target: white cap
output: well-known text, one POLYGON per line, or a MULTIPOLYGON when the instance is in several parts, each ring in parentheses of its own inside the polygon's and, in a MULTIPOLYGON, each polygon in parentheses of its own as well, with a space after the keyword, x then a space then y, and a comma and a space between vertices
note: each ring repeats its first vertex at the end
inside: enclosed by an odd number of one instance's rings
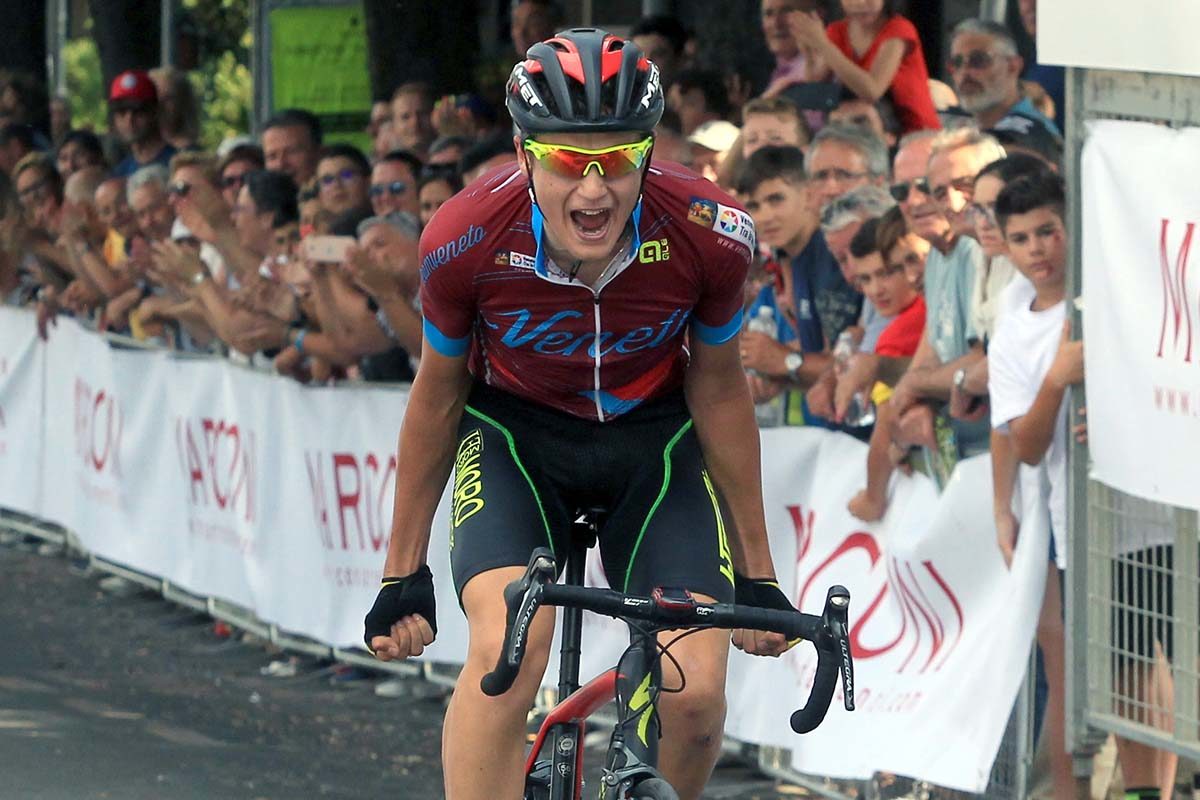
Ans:
POLYGON ((237 135, 224 139, 219 145, 216 151, 217 160, 222 159, 230 152, 237 147, 242 146, 258 146, 258 142, 251 136, 247 135, 237 135))
POLYGON ((726 152, 733 146, 740 133, 739 128, 731 123, 724 120, 713 120, 699 125, 688 138, 688 142, 716 152, 726 152))

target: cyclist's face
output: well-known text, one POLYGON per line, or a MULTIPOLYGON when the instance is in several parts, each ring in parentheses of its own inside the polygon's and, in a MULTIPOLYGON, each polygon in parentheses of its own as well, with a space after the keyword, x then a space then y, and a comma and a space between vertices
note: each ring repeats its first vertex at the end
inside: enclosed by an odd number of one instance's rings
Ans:
MULTIPOLYGON (((570 259, 583 261, 606 260, 615 255, 639 196, 644 168, 621 176, 600 176, 600 170, 589 166, 586 176, 570 177, 552 172, 533 158, 518 137, 515 141, 521 169, 532 181, 538 204, 544 217, 546 234, 552 247, 570 259)), ((606 133, 602 134, 548 134, 537 137, 540 142, 597 150, 640 141, 645 136, 635 133, 606 133)))

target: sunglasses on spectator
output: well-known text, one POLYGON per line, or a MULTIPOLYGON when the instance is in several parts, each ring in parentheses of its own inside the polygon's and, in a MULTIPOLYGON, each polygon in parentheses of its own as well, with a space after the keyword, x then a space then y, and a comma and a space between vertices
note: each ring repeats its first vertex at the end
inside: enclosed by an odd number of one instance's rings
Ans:
POLYGON ((370 187, 369 193, 372 198, 376 198, 381 197, 385 194, 389 194, 394 197, 402 195, 408 190, 408 183, 398 180, 387 183, 373 184, 370 187))
POLYGON ((357 177, 361 177, 362 173, 355 169, 347 168, 334 173, 330 173, 319 176, 318 180, 322 186, 330 186, 336 182, 341 183, 345 183, 357 177))
POLYGON ((930 195, 930 188, 926 179, 922 178, 917 180, 894 183, 889 187, 889 191, 894 200, 898 203, 905 202, 910 195, 911 190, 915 190, 920 193, 926 195, 930 195))
POLYGON ((810 174, 809 179, 814 182, 823 183, 832 180, 840 183, 865 177, 870 173, 864 172, 851 172, 847 170, 839 168, 828 168, 810 174))
POLYGON ((965 67, 969 69, 980 70, 991 67, 995 59, 995 55, 985 50, 973 50, 965 55, 957 54, 947 59, 947 70, 954 72, 960 71, 965 67))
POLYGON ((618 178, 637 172, 644 164, 653 144, 653 136, 637 142, 599 149, 589 149, 544 143, 526 138, 523 147, 539 164, 554 174, 573 179, 583 179, 594 165, 601 176, 607 178, 618 178))
POLYGON ((993 226, 997 225, 997 221, 995 213, 995 203, 982 204, 972 202, 967 209, 967 213, 973 224, 978 225, 984 223, 993 226))
POLYGON ((969 198, 973 198, 974 184, 975 180, 974 177, 969 176, 953 179, 946 185, 932 188, 932 196, 939 202, 944 202, 948 197, 951 188, 969 198))
POLYGON ((240 188, 245 183, 245 173, 223 176, 220 181, 220 184, 223 189, 228 189, 236 187, 240 188))

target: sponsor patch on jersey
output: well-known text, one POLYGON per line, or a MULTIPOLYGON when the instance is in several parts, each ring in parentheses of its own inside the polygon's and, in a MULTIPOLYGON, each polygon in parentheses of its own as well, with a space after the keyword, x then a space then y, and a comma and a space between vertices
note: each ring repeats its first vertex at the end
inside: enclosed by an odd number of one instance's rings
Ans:
POLYGON ((654 263, 666 261, 670 259, 669 241, 665 238, 644 242, 639 249, 638 254, 638 260, 642 263, 654 263))
POLYGON ((716 222, 714 229, 717 233, 740 242, 752 251, 756 244, 756 239, 753 221, 749 214, 738 209, 721 204, 716 205, 716 222))
POLYGON ((687 220, 710 229, 713 228, 718 210, 718 204, 710 199, 693 196, 689 201, 687 220))
POLYGON ((499 266, 509 266, 510 262, 510 251, 502 250, 497 250, 495 253, 494 265, 499 266))
POLYGON ((510 266, 521 269, 535 270, 536 262, 535 256, 514 251, 509 251, 508 255, 510 266))

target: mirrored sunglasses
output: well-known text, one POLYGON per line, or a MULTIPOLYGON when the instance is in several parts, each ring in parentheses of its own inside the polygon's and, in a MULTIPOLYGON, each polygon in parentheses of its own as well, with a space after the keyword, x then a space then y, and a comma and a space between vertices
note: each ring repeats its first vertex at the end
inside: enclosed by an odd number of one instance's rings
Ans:
POLYGON ((594 150, 539 142, 532 139, 525 139, 524 149, 542 166, 554 174, 573 179, 582 179, 595 167, 603 178, 617 178, 631 174, 641 169, 649 154, 653 144, 653 137, 648 137, 638 142, 594 150))

